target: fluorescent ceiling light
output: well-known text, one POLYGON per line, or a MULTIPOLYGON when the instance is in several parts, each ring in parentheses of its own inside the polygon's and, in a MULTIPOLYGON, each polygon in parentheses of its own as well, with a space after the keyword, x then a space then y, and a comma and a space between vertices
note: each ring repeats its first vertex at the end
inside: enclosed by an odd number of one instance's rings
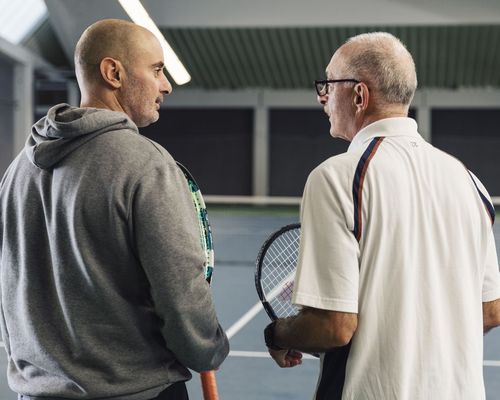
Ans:
POLYGON ((19 44, 45 17, 47 13, 47 9, 43 0, 24 0, 19 2, 10 0, 0 0, 0 36, 15 44, 19 44))
POLYGON ((133 22, 148 29, 157 37, 160 42, 164 52, 165 67, 176 83, 176 84, 181 85, 190 81, 191 77, 188 72, 166 40, 139 0, 118 0, 133 22))

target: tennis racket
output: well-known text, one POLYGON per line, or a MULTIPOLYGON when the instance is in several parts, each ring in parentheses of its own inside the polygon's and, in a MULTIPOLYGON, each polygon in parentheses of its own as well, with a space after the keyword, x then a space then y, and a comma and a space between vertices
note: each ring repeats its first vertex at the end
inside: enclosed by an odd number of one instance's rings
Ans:
MULTIPOLYGON (((206 259, 204 269, 204 274, 205 278, 210 285, 214 267, 214 255, 212 235, 205 203, 198 185, 189 171, 182 164, 177 163, 185 177, 192 196, 193 204, 195 208, 200 232, 200 242, 205 254, 206 259)), ((219 400, 215 374, 215 371, 205 371, 200 373, 203 395, 204 400, 219 400)))
POLYGON ((256 261, 255 282, 257 292, 265 310, 272 321, 280 318, 284 318, 298 314, 299 308, 293 305, 291 301, 297 262, 298 258, 300 237, 300 224, 296 223, 281 228, 269 236, 269 237, 263 244, 256 261))
MULTIPOLYGON (((269 236, 262 246, 257 258, 256 265, 255 280, 256 290, 265 310, 272 321, 280 318, 284 318, 297 315, 300 308, 292 304, 292 297, 299 251, 301 224, 295 223, 283 227, 269 236)), ((314 357, 319 357, 319 353, 311 353, 314 357)))

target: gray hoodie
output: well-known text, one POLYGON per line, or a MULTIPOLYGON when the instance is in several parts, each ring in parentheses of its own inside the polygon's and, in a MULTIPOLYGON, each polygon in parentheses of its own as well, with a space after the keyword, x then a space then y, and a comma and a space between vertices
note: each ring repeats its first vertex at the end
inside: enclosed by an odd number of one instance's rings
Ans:
POLYGON ((141 400, 153 398, 171 383, 189 379, 191 375, 187 368, 199 371, 214 369, 222 363, 229 350, 228 341, 217 319, 211 294, 203 275, 204 256, 200 243, 197 220, 184 176, 166 150, 139 134, 135 125, 125 114, 101 109, 83 109, 61 104, 50 109, 47 115, 34 125, 25 148, 11 164, 0 184, 1 328, 8 356, 8 379, 11 389, 32 399, 44 398, 141 400))

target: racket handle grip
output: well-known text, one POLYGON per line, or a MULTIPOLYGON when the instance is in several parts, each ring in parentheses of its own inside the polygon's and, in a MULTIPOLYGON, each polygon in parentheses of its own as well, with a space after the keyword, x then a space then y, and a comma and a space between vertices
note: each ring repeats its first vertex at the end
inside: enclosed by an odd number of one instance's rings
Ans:
POLYGON ((219 398, 215 374, 215 371, 205 371, 200 373, 201 382, 202 386, 203 394, 203 400, 219 400, 219 398))

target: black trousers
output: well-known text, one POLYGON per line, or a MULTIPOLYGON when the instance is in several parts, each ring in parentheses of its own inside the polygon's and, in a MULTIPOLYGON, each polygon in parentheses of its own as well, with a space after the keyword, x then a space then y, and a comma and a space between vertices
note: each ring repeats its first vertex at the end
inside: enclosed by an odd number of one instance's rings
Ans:
POLYGON ((189 400, 189 399, 186 387, 185 382, 178 382, 173 384, 159 394, 158 396, 150 400, 189 400))

